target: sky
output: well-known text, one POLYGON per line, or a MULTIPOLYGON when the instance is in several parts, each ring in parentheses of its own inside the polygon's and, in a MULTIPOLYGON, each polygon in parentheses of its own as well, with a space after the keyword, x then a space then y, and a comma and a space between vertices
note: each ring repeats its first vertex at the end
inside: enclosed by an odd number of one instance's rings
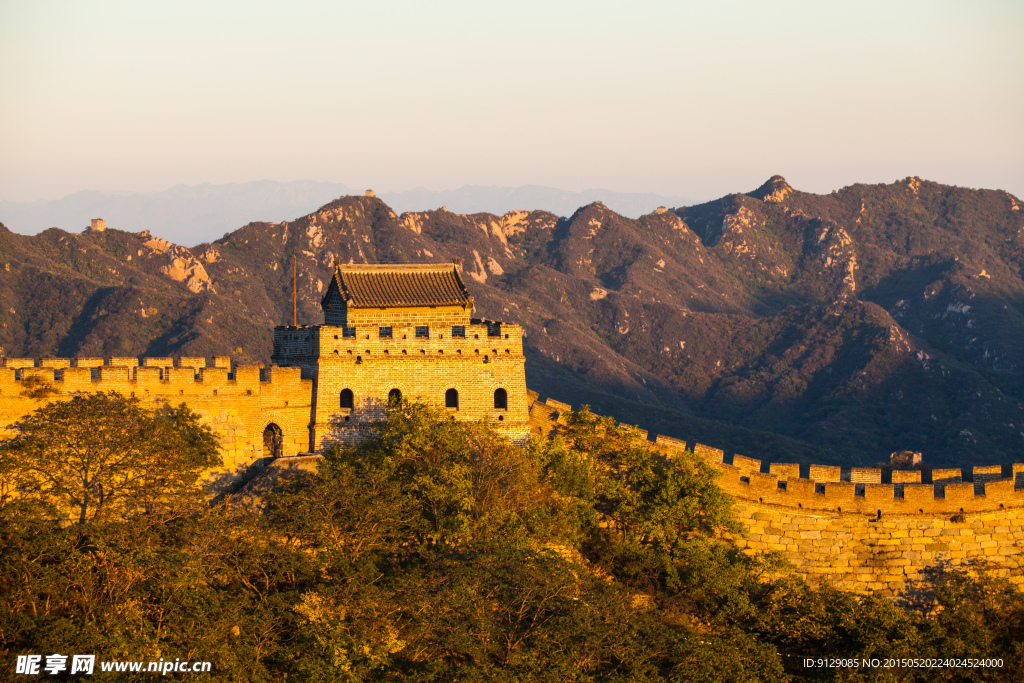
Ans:
POLYGON ((754 188, 777 172, 802 191, 827 192, 857 182, 889 182, 912 175, 949 184, 1003 189, 1024 198, 1024 3, 1017 1, 751 1, 687 2, 431 1, 152 2, 0 0, 0 201, 50 200, 81 190, 152 192, 182 183, 317 180, 394 192, 420 186, 440 191, 465 184, 511 186, 538 184, 576 191, 592 188, 709 198, 754 188))

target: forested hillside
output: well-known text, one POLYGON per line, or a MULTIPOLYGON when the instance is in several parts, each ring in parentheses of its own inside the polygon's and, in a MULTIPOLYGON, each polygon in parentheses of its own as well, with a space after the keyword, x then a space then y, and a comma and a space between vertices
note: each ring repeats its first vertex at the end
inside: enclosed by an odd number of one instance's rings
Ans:
MULTIPOLYGON (((41 409, 25 438, 0 446, 0 480, 6 493, 15 483, 23 495, 0 497, 0 648, 11 671, 17 654, 94 654, 98 675, 109 662, 209 662, 211 681, 574 681, 580 683, 666 681, 1012 681, 1024 667, 1024 595, 977 565, 970 570, 938 568, 895 601, 806 585, 777 553, 741 554, 721 533, 741 529, 707 462, 683 452, 669 462, 647 448, 638 431, 582 410, 568 414, 560 436, 519 449, 482 424, 458 422, 423 404, 394 404, 357 449, 328 451, 317 473, 296 472, 276 481, 258 513, 228 500, 208 506, 196 501, 195 474, 169 488, 152 479, 141 488, 157 495, 142 509, 135 497, 113 499, 73 524, 60 524, 60 511, 83 485, 70 476, 61 487, 33 487, 32 469, 42 455, 35 437, 52 416, 74 408, 84 423, 106 424, 111 403, 143 422, 152 418, 131 399, 107 397, 41 409), (935 660, 962 662, 938 665, 909 662, 935 660)), ((184 437, 206 429, 183 407, 157 417, 184 437)), ((129 442, 108 438, 107 445, 151 442, 142 424, 129 442)), ((118 463, 113 479, 152 462, 118 463)), ((190 456, 160 448, 162 464, 190 456)), ((156 674, 122 675, 116 680, 151 680, 156 674)))

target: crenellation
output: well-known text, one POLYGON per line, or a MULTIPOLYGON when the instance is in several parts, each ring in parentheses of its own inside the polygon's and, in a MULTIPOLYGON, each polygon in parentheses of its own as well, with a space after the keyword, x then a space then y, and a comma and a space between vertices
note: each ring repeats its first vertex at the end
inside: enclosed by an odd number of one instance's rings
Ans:
POLYGON ((943 486, 943 496, 948 504, 955 505, 965 502, 969 503, 973 503, 975 495, 975 488, 973 483, 948 483, 943 486))
POLYGON ((855 496, 855 487, 852 483, 841 481, 836 482, 825 482, 824 495, 826 500, 834 504, 840 504, 849 502, 852 503, 855 496))
POLYGON ((841 481, 841 468, 837 466, 829 466, 817 465, 811 464, 809 470, 809 478, 814 481, 820 483, 838 482, 841 481))
POLYGON ((687 443, 684 441, 662 435, 656 435, 654 442, 657 446, 661 447, 669 451, 676 451, 678 452, 687 450, 687 443))
POLYGON ((51 383, 56 381, 56 373, 53 367, 28 367, 20 370, 20 379, 24 381, 31 378, 40 380, 51 383))
POLYGON ((890 484, 874 483, 865 483, 863 491, 864 503, 870 506, 875 505, 893 504, 895 498, 895 492, 894 485, 890 484))
POLYGON ((958 483, 962 482, 962 475, 961 468, 940 468, 931 470, 931 475, 932 483, 937 484, 945 484, 958 483))
POLYGON ((778 490, 778 479, 775 475, 758 472, 751 472, 747 475, 750 488, 756 491, 774 492, 778 490))
POLYGON ((723 450, 711 447, 699 443, 694 445, 694 453, 708 462, 714 465, 723 463, 724 461, 725 454, 723 450))
POLYGON ((975 484, 998 480, 1003 478, 1003 469, 1001 465, 992 465, 988 466, 975 466, 971 468, 972 476, 972 480, 975 484))
POLYGON ((169 387, 182 390, 190 389, 196 380, 196 371, 190 367, 168 367, 162 368, 164 380, 169 387))
POLYGON ((815 491, 815 483, 812 479, 796 478, 791 478, 786 481, 786 494, 799 505, 799 501, 805 500, 811 500, 817 495, 815 491))
POLYGON ((136 367, 134 374, 137 387, 141 389, 158 390, 162 385, 163 379, 163 372, 162 368, 156 367, 136 367))
POLYGON ((175 367, 180 368, 191 368, 195 370, 198 370, 206 367, 206 359, 202 357, 179 357, 175 363, 175 367))
POLYGON ((761 473, 761 461, 738 454, 734 454, 732 464, 745 474, 756 473, 761 473))
MULTIPOLYGON (((130 379, 131 368, 126 366, 107 366, 99 368, 99 382, 110 385, 117 385, 127 384, 130 379)), ((117 387, 111 386, 109 387, 99 388, 96 390, 113 389, 117 387)))
MULTIPOLYGON (((979 467, 971 472, 981 481, 965 482, 958 479, 962 471, 954 468, 934 470, 938 481, 923 483, 921 470, 893 471, 893 483, 880 483, 882 472, 875 468, 853 468, 846 473, 835 467, 810 465, 809 472, 825 481, 793 476, 800 468, 769 462, 769 475, 753 471, 751 459, 739 457, 738 466, 712 463, 720 475, 718 483, 734 501, 737 515, 749 527, 745 537, 734 539, 743 552, 778 549, 785 553, 803 577, 813 583, 825 580, 845 590, 864 592, 879 590, 893 596, 930 566, 941 562, 962 563, 982 558, 992 563, 999 574, 1024 587, 1024 562, 1020 561, 1024 538, 1024 465, 979 467), (778 481, 779 488, 772 489, 773 479, 778 481)), ((655 445, 670 454, 678 451, 681 440, 655 436, 655 445)), ((695 444, 693 454, 708 447, 695 444)))
POLYGON ((198 377, 198 382, 213 389, 218 389, 228 384, 229 367, 214 367, 201 368, 198 377))
POLYGON ((571 405, 549 398, 548 398, 546 402, 548 406, 559 412, 568 412, 572 410, 571 405))
POLYGON ((60 381, 65 392, 80 391, 91 391, 93 382, 93 370, 89 367, 69 367, 62 371, 60 381))
POLYGON ((850 473, 850 481, 854 483, 873 484, 878 484, 882 483, 882 473, 881 469, 875 468, 851 468, 850 473))
POLYGON ((799 464, 791 463, 769 463, 769 473, 774 475, 780 480, 788 480, 799 479, 800 475, 800 469, 799 464))
POLYGON ((932 508, 935 500, 935 487, 931 484, 905 484, 903 490, 903 497, 904 503, 912 508, 919 505, 922 510, 925 507, 932 508))
POLYGON ((242 389, 249 390, 258 391, 260 386, 261 378, 262 365, 236 365, 233 372, 234 380, 237 386, 242 389))

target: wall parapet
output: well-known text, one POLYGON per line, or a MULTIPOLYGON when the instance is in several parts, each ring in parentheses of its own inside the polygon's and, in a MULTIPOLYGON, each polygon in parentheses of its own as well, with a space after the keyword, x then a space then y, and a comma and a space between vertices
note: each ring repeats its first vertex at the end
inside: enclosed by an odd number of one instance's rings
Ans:
MULTIPOLYGON (((1024 463, 960 468, 897 470, 763 462, 696 442, 657 435, 651 445, 671 460, 685 453, 695 455, 722 474, 718 483, 734 503, 734 512, 746 531, 726 536, 744 553, 775 551, 784 553, 800 576, 813 584, 826 580, 838 589, 895 597, 937 565, 986 561, 997 574, 1024 588, 1024 463)), ((541 401, 537 393, 530 393, 530 433, 537 436, 549 435, 565 423, 563 413, 571 407, 558 401, 541 401)))
MULTIPOLYGON (((686 450, 701 458, 720 473, 719 484, 732 497, 757 503, 801 510, 872 516, 887 515, 936 515, 949 516, 1024 507, 1024 463, 968 467, 904 470, 885 470, 881 468, 847 468, 815 464, 769 463, 695 442, 659 435, 648 438, 654 447, 670 458, 686 450)), ((541 401, 539 395, 530 395, 531 434, 546 434, 557 428, 563 413, 572 408, 567 404, 549 399, 541 401)))
POLYGON ((165 403, 186 403, 217 435, 224 464, 222 469, 206 473, 211 480, 229 481, 254 463, 278 455, 291 455, 309 450, 313 381, 301 377, 301 368, 234 364, 229 357, 218 356, 211 359, 192 357, 169 358, 133 357, 55 359, 0 358, 0 436, 10 435, 17 421, 43 404, 79 393, 114 391, 139 400, 144 407, 153 408, 165 403))
POLYGON ((20 393, 25 381, 30 379, 49 383, 54 391, 149 391, 159 394, 178 389, 180 395, 236 390, 241 393, 261 392, 278 388, 295 389, 310 381, 301 379, 301 368, 294 367, 232 364, 230 358, 218 356, 211 359, 191 357, 172 358, 130 357, 60 359, 0 358, 0 395, 10 392, 20 393))

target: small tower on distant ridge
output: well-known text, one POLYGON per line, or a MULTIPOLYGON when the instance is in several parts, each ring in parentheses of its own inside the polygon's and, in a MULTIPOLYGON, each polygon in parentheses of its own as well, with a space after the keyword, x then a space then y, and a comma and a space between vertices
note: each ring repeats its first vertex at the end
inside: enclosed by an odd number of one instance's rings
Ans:
POLYGON ((364 193, 366 197, 375 197, 374 193, 372 189, 367 189, 364 193))
POLYGON ((95 218, 91 220, 90 231, 101 232, 105 231, 106 227, 105 220, 101 218, 95 218))
POLYGON ((892 453, 890 457, 890 464, 894 467, 914 467, 922 463, 923 459, 922 453, 905 450, 892 453))

